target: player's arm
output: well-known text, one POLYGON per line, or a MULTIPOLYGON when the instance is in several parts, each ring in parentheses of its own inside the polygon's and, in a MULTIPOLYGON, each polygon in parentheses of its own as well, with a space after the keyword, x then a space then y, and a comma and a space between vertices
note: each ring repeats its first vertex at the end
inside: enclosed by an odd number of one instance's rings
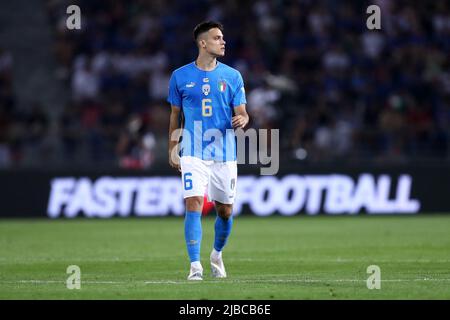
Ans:
POLYGON ((234 108, 235 115, 232 119, 232 124, 233 128, 243 128, 248 124, 249 120, 249 116, 246 110, 246 104, 242 104, 235 107, 234 108))
POLYGON ((180 129, 180 124, 179 120, 181 108, 177 106, 171 105, 170 121, 169 126, 169 144, 168 148, 169 154, 168 153, 169 158, 169 162, 170 166, 180 171, 181 171, 179 160, 178 151, 178 145, 179 139, 181 135, 181 130, 176 129, 180 129))

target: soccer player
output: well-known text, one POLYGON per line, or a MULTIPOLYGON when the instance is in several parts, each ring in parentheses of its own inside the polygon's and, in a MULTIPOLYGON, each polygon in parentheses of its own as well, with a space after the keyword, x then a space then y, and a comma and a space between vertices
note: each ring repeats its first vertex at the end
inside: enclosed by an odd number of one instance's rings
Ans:
POLYGON ((218 22, 208 21, 199 24, 194 29, 194 39, 198 47, 198 56, 196 60, 174 71, 170 80, 168 101, 171 105, 169 132, 169 164, 181 172, 186 211, 184 226, 187 249, 191 264, 188 280, 203 280, 203 268, 200 261, 200 249, 202 237, 201 215, 205 193, 207 189, 208 199, 214 202, 217 211, 214 246, 210 255, 212 277, 223 278, 227 276, 222 257, 222 251, 230 234, 233 222, 232 211, 236 191, 237 173, 235 128, 245 128, 250 119, 246 111, 246 100, 243 80, 240 72, 216 60, 225 54, 225 42, 223 34, 223 26, 218 22), (174 137, 180 127, 180 113, 183 119, 181 138, 181 150, 177 150, 178 142, 174 137))

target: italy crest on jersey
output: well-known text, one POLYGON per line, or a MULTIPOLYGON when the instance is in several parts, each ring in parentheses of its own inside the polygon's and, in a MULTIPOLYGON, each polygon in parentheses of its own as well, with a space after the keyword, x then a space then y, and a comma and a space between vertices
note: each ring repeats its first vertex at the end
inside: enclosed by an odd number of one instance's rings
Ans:
POLYGON ((226 82, 223 80, 222 80, 218 82, 218 88, 220 92, 224 92, 226 89, 226 82))

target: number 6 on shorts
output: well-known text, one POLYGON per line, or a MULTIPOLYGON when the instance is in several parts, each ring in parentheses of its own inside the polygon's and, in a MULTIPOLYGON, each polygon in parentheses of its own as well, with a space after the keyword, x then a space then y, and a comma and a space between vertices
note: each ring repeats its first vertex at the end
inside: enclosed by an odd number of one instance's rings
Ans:
POLYGON ((187 177, 192 177, 192 173, 190 172, 188 172, 184 174, 183 178, 184 182, 184 186, 185 190, 191 190, 193 188, 192 181, 191 179, 187 179, 187 177))

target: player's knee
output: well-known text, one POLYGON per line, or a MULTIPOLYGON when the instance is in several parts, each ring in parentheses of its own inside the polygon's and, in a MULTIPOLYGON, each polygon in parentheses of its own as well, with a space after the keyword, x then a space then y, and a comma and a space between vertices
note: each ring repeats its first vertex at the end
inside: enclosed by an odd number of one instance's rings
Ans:
POLYGON ((203 197, 193 196, 195 197, 190 197, 186 198, 186 210, 189 211, 193 211, 200 212, 202 211, 203 201, 203 197))
POLYGON ((217 212, 220 218, 228 220, 231 217, 232 213, 232 206, 230 205, 222 205, 217 207, 217 212))

